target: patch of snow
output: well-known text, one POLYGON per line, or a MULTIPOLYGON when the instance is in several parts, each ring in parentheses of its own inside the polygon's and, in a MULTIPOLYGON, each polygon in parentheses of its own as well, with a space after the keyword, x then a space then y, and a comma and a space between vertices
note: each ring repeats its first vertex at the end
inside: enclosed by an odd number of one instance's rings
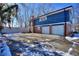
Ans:
POLYGON ((68 37, 65 37, 68 41, 77 40, 79 39, 79 37, 72 37, 66 36, 68 37))

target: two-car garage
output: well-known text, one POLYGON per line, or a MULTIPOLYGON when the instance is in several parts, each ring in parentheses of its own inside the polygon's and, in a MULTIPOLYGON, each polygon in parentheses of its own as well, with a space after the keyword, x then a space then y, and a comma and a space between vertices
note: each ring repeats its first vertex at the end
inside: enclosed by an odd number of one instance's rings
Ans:
POLYGON ((64 25, 61 25, 51 26, 51 30, 50 31, 50 26, 51 25, 42 27, 42 33, 44 34, 51 34, 60 35, 64 35, 64 25), (50 32, 51 32, 52 33, 50 33, 50 32))
POLYGON ((59 35, 63 35, 64 36, 69 35, 69 32, 70 34, 72 30, 70 29, 71 27, 71 17, 70 12, 72 11, 71 8, 72 7, 66 7, 68 8, 61 9, 47 14, 43 15, 40 16, 34 19, 33 20, 33 25, 34 29, 33 27, 35 33, 49 34, 59 35), (38 29, 38 27, 39 27, 39 28, 38 29))

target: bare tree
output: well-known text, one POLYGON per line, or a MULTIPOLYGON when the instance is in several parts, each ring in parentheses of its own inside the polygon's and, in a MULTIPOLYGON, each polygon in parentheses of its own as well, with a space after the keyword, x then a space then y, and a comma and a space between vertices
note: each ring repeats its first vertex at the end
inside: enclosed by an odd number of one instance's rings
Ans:
POLYGON ((76 22, 75 27, 76 31, 78 31, 79 33, 79 4, 77 3, 74 9, 75 9, 75 16, 76 14, 75 18, 76 20, 75 19, 76 22))

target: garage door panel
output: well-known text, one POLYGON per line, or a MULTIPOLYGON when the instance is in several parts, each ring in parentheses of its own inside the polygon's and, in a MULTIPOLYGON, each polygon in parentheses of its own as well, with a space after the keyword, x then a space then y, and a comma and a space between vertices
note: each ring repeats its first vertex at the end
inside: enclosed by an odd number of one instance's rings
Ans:
POLYGON ((49 27, 42 27, 42 33, 45 34, 49 34, 49 27))
POLYGON ((52 26, 52 34, 60 35, 64 35, 64 25, 59 25, 55 26, 52 26))

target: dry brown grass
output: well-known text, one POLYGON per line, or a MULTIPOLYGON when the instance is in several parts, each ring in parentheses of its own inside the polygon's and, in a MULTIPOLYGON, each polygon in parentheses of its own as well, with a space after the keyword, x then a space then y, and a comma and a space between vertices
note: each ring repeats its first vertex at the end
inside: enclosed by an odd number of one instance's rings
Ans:
MULTIPOLYGON (((67 52, 69 48, 71 47, 72 43, 66 40, 65 40, 63 36, 57 36, 57 35, 46 35, 46 34, 37 34, 37 33, 24 33, 24 34, 14 34, 13 36, 15 37, 15 40, 17 40, 17 41, 22 41, 22 42, 29 42, 29 43, 32 43, 33 41, 42 41, 42 42, 48 42, 51 45, 49 48, 55 49, 54 48, 58 50, 61 50, 61 51, 67 52), (51 47, 51 46, 53 46, 51 47)), ((74 51, 73 51, 74 53, 73 53, 74 55, 79 55, 79 47, 75 48, 74 51), (75 51, 75 52, 74 51, 75 51)))

